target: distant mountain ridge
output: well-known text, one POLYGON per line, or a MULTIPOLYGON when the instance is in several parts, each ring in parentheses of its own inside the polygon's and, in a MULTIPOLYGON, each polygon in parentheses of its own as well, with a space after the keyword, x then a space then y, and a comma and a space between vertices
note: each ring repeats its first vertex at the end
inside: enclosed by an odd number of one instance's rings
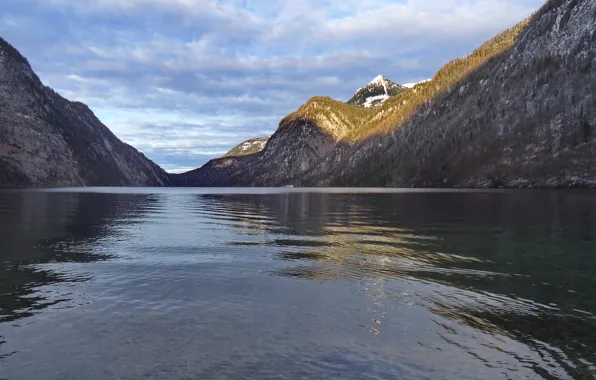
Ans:
POLYGON ((364 87, 358 89, 351 99, 346 103, 367 108, 381 105, 392 96, 396 96, 407 88, 392 81, 381 75, 379 75, 364 87))
POLYGON ((163 186, 171 183, 167 173, 135 149, 119 140, 109 129, 100 122, 85 104, 66 100, 53 90, 43 85, 26 59, 8 42, 0 37, 0 187, 115 186, 163 186))

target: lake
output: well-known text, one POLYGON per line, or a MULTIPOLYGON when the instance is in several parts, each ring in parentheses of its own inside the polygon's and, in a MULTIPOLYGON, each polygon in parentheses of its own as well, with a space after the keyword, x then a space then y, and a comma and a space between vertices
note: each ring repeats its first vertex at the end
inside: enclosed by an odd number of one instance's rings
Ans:
POLYGON ((437 191, 373 189, 89 189, 0 192, 0 378, 9 380, 46 379, 460 379, 595 378, 596 372, 596 192, 587 190, 437 191))

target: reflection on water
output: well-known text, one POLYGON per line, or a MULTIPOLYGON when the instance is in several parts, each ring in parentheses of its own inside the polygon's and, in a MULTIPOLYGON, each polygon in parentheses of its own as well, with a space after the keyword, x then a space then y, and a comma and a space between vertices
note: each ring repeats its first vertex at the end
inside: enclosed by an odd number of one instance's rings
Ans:
POLYGON ((354 378, 592 378, 596 372, 596 192, 577 191, 349 193, 248 191, 244 194, 218 190, 155 190, 129 194, 120 192, 2 192, 0 200, 0 377, 20 378, 133 378, 354 378))
POLYGON ((68 299, 58 299, 48 300, 40 286, 56 284, 64 281, 75 282, 89 279, 88 275, 81 273, 71 273, 67 274, 44 269, 43 264, 63 262, 90 262, 108 259, 110 256, 93 249, 98 241, 110 234, 110 220, 125 207, 127 215, 134 215, 134 208, 148 201, 147 196, 137 199, 125 196, 85 194, 13 193, 0 193, 0 250, 2 254, 0 264, 0 323, 32 315, 36 311, 68 299))

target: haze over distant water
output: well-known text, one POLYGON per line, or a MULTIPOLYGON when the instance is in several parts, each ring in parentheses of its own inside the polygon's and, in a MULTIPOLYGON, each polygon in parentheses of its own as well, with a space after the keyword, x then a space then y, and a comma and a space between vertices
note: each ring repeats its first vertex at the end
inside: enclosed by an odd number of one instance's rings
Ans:
POLYGON ((596 372, 596 193, 584 191, 466 191, 366 189, 82 189, 43 191, 0 191, 0 378, 15 379, 241 379, 411 379, 590 378, 596 372))

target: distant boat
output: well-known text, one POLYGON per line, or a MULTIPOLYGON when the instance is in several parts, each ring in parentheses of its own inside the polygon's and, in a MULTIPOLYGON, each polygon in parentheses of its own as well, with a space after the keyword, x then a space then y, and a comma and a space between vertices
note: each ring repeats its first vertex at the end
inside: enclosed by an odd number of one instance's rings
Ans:
POLYGON ((295 186, 293 185, 287 185, 282 187, 286 188, 292 188, 295 186))

